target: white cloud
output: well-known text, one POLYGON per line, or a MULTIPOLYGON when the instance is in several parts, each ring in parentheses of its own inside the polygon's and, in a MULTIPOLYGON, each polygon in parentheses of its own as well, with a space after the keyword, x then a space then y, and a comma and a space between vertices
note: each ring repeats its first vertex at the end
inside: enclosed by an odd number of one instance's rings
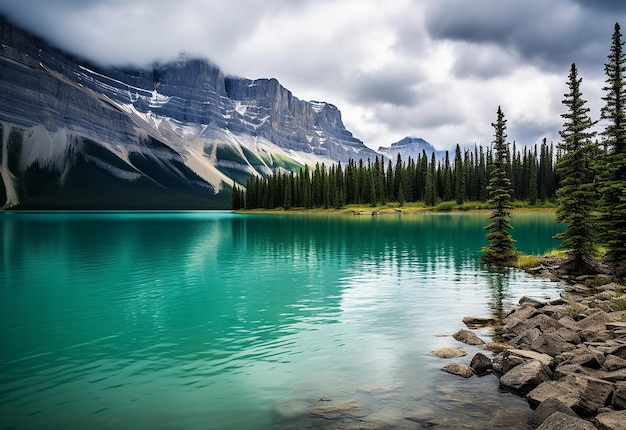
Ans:
POLYGON ((561 124, 562 100, 570 62, 577 62, 583 80, 583 90, 594 115, 599 115, 603 70, 615 21, 626 24, 626 9, 621 2, 583 2, 579 0, 504 2, 493 0, 393 0, 304 0, 300 1, 210 0, 47 0, 0 0, 0 12, 71 52, 104 64, 139 65, 176 58, 180 52, 207 57, 227 73, 252 78, 275 77, 299 99, 327 101, 338 106, 348 129, 372 148, 383 147, 408 135, 423 137, 440 149, 453 148, 455 144, 490 143, 494 136, 491 126, 499 104, 508 118, 509 139, 531 144, 545 136, 554 141, 561 124))

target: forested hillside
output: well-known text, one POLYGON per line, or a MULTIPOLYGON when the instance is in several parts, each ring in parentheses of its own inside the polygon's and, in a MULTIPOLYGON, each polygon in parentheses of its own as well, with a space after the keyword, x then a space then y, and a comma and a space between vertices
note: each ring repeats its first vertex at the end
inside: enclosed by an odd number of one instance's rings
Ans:
MULTIPOLYGON (((344 167, 341 163, 334 165, 317 164, 312 168, 306 166, 295 172, 276 172, 270 176, 249 178, 245 191, 235 186, 233 209, 280 208, 338 208, 348 204, 385 204, 389 202, 422 202, 428 206, 447 201, 455 201, 458 205, 468 201, 486 202, 488 198, 487 187, 494 154, 492 147, 476 146, 472 149, 461 149, 458 144, 453 154, 446 151, 444 158, 437 160, 434 155, 428 156, 425 151, 415 159, 402 160, 400 156, 394 161, 381 157, 360 161, 351 160, 344 167)), ((559 156, 552 144, 548 144, 545 140, 541 145, 520 148, 513 145, 507 165, 512 184, 512 195, 515 200, 527 200, 531 205, 554 198, 558 183, 555 166, 559 156)))

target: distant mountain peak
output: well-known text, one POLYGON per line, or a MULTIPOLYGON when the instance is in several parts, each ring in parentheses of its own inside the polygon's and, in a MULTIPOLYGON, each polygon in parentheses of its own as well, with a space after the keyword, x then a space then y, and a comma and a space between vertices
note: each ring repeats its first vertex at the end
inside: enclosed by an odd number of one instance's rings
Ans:
POLYGON ((443 153, 435 149, 432 144, 420 137, 414 137, 408 136, 398 141, 393 143, 388 147, 379 147, 378 152, 394 160, 397 158, 398 154, 400 154, 401 158, 406 161, 409 157, 416 159, 423 154, 424 150, 429 157, 433 152, 437 158, 441 157, 443 153))

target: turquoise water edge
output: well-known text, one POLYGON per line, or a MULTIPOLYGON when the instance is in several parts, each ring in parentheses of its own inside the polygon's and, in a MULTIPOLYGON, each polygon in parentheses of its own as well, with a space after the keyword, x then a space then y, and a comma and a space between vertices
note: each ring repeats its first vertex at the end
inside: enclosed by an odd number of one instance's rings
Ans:
MULTIPOLYGON (((438 370, 448 362, 427 354, 443 346, 462 346, 448 335, 462 328, 463 316, 487 316, 507 312, 523 294, 539 298, 557 298, 559 285, 515 271, 494 272, 480 264, 487 215, 473 214, 361 216, 339 215, 248 215, 211 211, 207 212, 0 212, 0 429, 90 428, 95 429, 232 429, 315 428, 317 424, 307 409, 321 399, 355 400, 364 406, 373 422, 387 423, 389 428, 421 428, 422 423, 404 418, 415 415, 466 422, 491 422, 503 418, 520 427, 530 411, 524 400, 498 390, 497 378, 490 376, 465 380, 438 370)), ((551 237, 562 229, 551 214, 514 215, 513 233, 520 251, 539 254, 559 246, 551 237)), ((476 332, 487 341, 493 335, 488 327, 476 332)), ((456 361, 468 362, 477 350, 467 346, 468 356, 456 361)))

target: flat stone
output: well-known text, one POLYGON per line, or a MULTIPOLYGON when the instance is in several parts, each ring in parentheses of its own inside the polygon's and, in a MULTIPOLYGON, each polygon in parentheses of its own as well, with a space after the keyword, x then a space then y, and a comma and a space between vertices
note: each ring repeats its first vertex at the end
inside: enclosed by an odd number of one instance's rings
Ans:
POLYGON ((472 369, 468 366, 464 364, 460 363, 453 363, 443 367, 441 370, 445 372, 466 378, 471 377, 474 373, 472 369))
POLYGON ((538 360, 532 360, 515 367, 505 374, 500 379, 500 385, 516 393, 525 394, 533 389, 543 382, 551 380, 552 373, 548 367, 538 360))
POLYGON ((554 357, 564 352, 573 350, 576 347, 570 343, 565 341, 556 334, 546 334, 544 333, 532 342, 530 348, 535 351, 542 353, 547 354, 554 357))
POLYGON ((462 342, 471 345, 484 345, 485 341, 480 338, 474 333, 470 330, 462 329, 453 334, 453 338, 460 342, 462 342))
POLYGON ((495 319, 490 317, 481 317, 465 316, 462 321, 469 328, 479 328, 487 326, 495 323, 495 319))
POLYGON ((578 329, 577 323, 572 317, 568 316, 561 317, 558 321, 562 326, 573 331, 579 330, 578 329))
POLYGON ((611 372, 622 369, 626 368, 626 360, 620 357, 616 356, 612 354, 608 354, 606 357, 602 367, 602 370, 609 372, 611 372))
POLYGON ((509 349, 507 353, 527 359, 540 361, 547 366, 551 366, 553 361, 552 357, 546 354, 534 351, 517 349, 509 349))
POLYGON ((546 305, 546 303, 540 300, 528 296, 524 296, 520 298, 518 303, 521 305, 527 305, 531 306, 535 308, 540 308, 546 305))
POLYGON ((310 414, 327 419, 334 419, 342 417, 353 417, 357 418, 366 416, 367 414, 361 403, 355 400, 346 400, 338 402, 316 407, 310 410, 310 414))
POLYGON ((621 369, 610 372, 603 372, 599 375, 602 379, 613 382, 621 382, 626 381, 626 369, 621 369))
POLYGON ((440 358, 446 359, 463 357, 468 353, 462 348, 458 347, 447 347, 445 348, 441 348, 430 352, 430 355, 440 358))
POLYGON ((575 331, 565 327, 562 327, 555 332, 560 338, 569 343, 577 344, 581 342, 581 339, 579 335, 575 331))
POLYGON ((536 407, 543 402, 550 398, 556 398, 569 408, 573 408, 578 402, 582 388, 569 382, 566 378, 565 380, 543 382, 527 394, 527 399, 531 407, 536 407))
POLYGON ((534 316, 538 314, 537 309, 532 306, 528 305, 523 305, 518 308, 509 314, 506 319, 506 325, 513 324, 520 321, 526 321, 534 316))
POLYGON ((616 336, 616 332, 608 330, 590 329, 586 329, 578 332, 580 336, 585 343, 594 342, 602 343, 611 340, 615 339, 616 336))
POLYGON ((597 430, 595 426, 589 422, 581 418, 571 416, 558 411, 548 417, 538 428, 538 430, 597 430))
POLYGON ((603 430, 624 430, 626 427, 626 411, 622 410, 622 411, 605 412, 597 415, 594 420, 599 424, 599 428, 603 430))
POLYGON ((615 322, 610 322, 606 323, 606 326, 608 330, 626 329, 626 322, 617 321, 615 322))
POLYGON ((590 315, 577 323, 578 330, 590 330, 595 331, 606 330, 606 324, 615 321, 605 312, 601 310, 591 315, 590 315))
POLYGON ((482 346, 484 350, 496 353, 499 353, 507 350, 511 347, 508 344, 500 342, 489 342, 482 346))

